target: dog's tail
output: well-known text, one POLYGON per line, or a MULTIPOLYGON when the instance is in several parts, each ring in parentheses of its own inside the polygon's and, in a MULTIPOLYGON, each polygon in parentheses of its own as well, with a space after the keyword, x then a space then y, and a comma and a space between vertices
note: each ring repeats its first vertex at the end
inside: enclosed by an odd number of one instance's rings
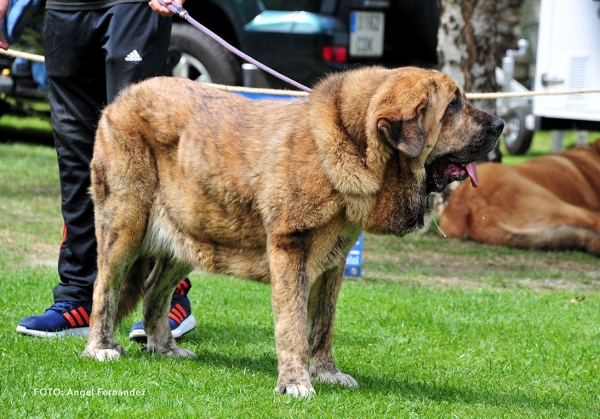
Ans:
POLYGON ((119 303, 117 313, 117 323, 119 322, 136 308, 138 303, 142 299, 144 283, 149 274, 150 268, 150 262, 148 257, 139 257, 133 264, 121 285, 120 292, 119 303))

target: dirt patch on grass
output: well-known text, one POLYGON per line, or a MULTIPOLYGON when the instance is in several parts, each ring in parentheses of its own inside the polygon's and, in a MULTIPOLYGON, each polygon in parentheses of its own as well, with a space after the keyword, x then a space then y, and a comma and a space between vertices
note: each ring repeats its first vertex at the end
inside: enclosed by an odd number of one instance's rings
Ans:
POLYGON ((27 263, 34 266, 45 265, 53 266, 57 266, 58 252, 58 247, 54 244, 42 243, 38 242, 31 245, 31 249, 27 253, 27 263))
POLYGON ((365 244, 363 276, 369 280, 407 284, 417 284, 429 287, 458 288, 521 289, 536 291, 549 291, 558 290, 576 293, 600 293, 600 258, 580 252, 549 252, 508 248, 500 246, 481 245, 469 240, 451 240, 442 238, 430 232, 425 234, 401 239, 382 236, 366 236, 365 244))
MULTIPOLYGON (((466 240, 449 240, 441 238, 434 234, 429 233, 402 239, 389 236, 377 236, 367 235, 365 242, 363 268, 363 279, 367 281, 395 283, 406 286, 416 285, 437 288, 515 290, 526 290, 539 292, 558 291, 570 292, 576 295, 592 293, 600 293, 600 259, 581 252, 548 252, 513 249, 497 246, 482 245, 466 240)), ((31 265, 57 265, 58 245, 38 242, 32 243, 26 254, 26 262, 31 265)))

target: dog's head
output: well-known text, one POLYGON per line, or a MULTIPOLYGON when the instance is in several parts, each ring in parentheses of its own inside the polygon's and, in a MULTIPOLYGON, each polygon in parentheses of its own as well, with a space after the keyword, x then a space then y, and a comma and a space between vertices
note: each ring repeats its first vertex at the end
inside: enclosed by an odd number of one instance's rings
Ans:
POLYGON ((395 157, 388 161, 384 185, 378 196, 375 212, 380 212, 377 224, 386 230, 401 235, 424 226, 426 217, 430 213, 428 195, 432 192, 442 192, 449 182, 465 180, 470 177, 473 187, 479 185, 474 162, 484 156, 496 146, 504 125, 503 121, 476 108, 466 101, 464 93, 452 79, 443 73, 413 68, 402 68, 391 72, 372 97, 368 111, 371 135, 393 148, 395 157))
POLYGON ((353 222, 360 223, 369 231, 402 235, 424 226, 428 209, 428 196, 432 191, 441 192, 449 182, 471 178, 475 185, 477 180, 474 162, 484 156, 496 146, 504 124, 501 120, 475 108, 465 100, 464 93, 452 79, 440 72, 409 67, 390 70, 374 67, 366 68, 328 77, 312 92, 311 122, 323 168, 335 188, 343 194, 347 202, 346 217, 353 222))
POLYGON ((403 155, 403 159, 418 170, 423 169, 426 174, 426 193, 443 191, 448 183, 470 177, 474 187, 478 183, 474 162, 487 154, 496 146, 504 125, 502 120, 479 110, 466 101, 464 93, 450 77, 442 73, 414 68, 404 68, 396 71, 394 75, 388 78, 371 101, 371 129, 375 131, 396 150, 403 155))
POLYGON ((474 107, 466 100, 463 92, 451 78, 440 72, 408 67, 390 71, 371 97, 366 116, 368 137, 391 148, 391 158, 387 161, 382 187, 378 193, 371 221, 374 231, 391 232, 402 235, 425 226, 427 217, 430 212, 428 196, 431 192, 441 192, 451 182, 464 180, 470 177, 474 187, 478 184, 475 161, 483 157, 496 146, 504 125, 503 121, 474 107))

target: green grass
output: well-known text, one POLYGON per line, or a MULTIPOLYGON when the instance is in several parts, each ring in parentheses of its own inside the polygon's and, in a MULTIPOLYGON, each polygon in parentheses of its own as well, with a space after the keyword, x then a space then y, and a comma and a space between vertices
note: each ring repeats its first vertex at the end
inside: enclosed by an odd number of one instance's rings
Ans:
MULTIPOLYGON (((340 367, 359 381, 360 388, 353 390, 316 383, 317 396, 307 401, 272 394, 277 374, 268 286, 222 277, 194 275, 191 295, 199 322, 197 329, 181 343, 199 356, 193 361, 158 359, 140 354, 139 345, 127 341, 128 326, 134 318, 119 327, 116 338, 125 346, 126 356, 116 362, 98 363, 78 356, 86 341, 82 338, 46 340, 18 336, 8 327, 2 327, 2 391, 4 417, 87 417, 102 412, 103 417, 179 416, 184 417, 450 417, 594 417, 600 408, 598 377, 599 300, 596 295, 579 304, 571 304, 564 295, 549 293, 444 290, 349 281, 343 287, 338 310, 335 352, 340 367), (106 396, 97 389, 116 391, 137 390, 139 395, 106 396), (93 392, 80 398, 75 391, 93 392)), ((27 287, 20 303, 3 297, 4 306, 15 308, 4 322, 15 324, 20 317, 15 313, 27 308, 45 306, 36 295, 52 284, 52 270, 29 270, 13 278, 0 278, 12 293, 27 287)))
MULTIPOLYGON (((506 164, 517 164, 528 160, 534 157, 538 157, 550 153, 551 149, 551 139, 549 131, 535 131, 531 146, 526 154, 518 156, 514 156, 510 155, 504 146, 503 142, 501 141, 502 162, 506 164)), ((576 146, 576 131, 567 131, 565 134, 563 144, 563 148, 566 149, 576 146)), ((596 139, 600 139, 600 132, 588 132, 588 144, 593 143, 596 139)))
POLYGON ((59 185, 55 150, 48 147, 15 144, 0 146, 0 160, 2 165, 0 171, 0 219, 0 240, 4 254, 0 261, 0 266, 8 262, 24 262, 26 257, 39 258, 48 253, 50 245, 54 248, 50 251, 54 254, 60 242, 61 232, 59 185))
POLYGON ((7 98, 0 94, 0 140, 6 142, 15 141, 53 146, 52 130, 49 113, 49 103, 46 101, 22 100, 18 102, 11 98, 7 98))
POLYGON ((197 360, 158 359, 141 353, 139 344, 128 341, 129 327, 142 316, 139 310, 118 327, 116 338, 125 347, 125 356, 115 362, 99 363, 79 356, 86 342, 84 337, 46 340, 18 335, 13 329, 25 315, 39 314, 51 304, 51 289, 58 283, 54 262, 62 231, 56 160, 53 148, 18 144, 0 144, 0 273, 2 317, 0 333, 0 418, 142 417, 274 417, 373 418, 422 417, 593 418, 600 413, 600 260, 579 252, 539 252, 478 245, 469 241, 442 239, 433 228, 423 234, 402 239, 368 235, 365 240, 364 278, 344 282, 337 311, 334 354, 340 368, 360 382, 357 390, 316 383, 317 396, 305 401, 272 393, 277 377, 269 286, 216 275, 192 275, 191 301, 199 326, 180 343, 197 354, 197 360))

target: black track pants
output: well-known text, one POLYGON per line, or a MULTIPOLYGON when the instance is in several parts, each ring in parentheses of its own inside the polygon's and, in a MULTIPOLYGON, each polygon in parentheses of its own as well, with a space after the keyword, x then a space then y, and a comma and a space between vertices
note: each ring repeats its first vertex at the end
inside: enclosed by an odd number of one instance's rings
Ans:
POLYGON ((97 275, 97 255, 94 225, 93 204, 88 191, 90 184, 90 174, 89 167, 92 156, 95 132, 101 110, 107 104, 111 102, 122 88, 132 83, 151 77, 163 74, 165 68, 171 28, 171 18, 162 17, 152 11, 147 3, 123 3, 104 9, 79 12, 47 10, 42 33, 50 92, 51 117, 60 173, 60 181, 62 201, 61 205, 64 222, 63 241, 59 252, 58 269, 61 282, 54 290, 55 301, 88 301, 92 299, 94 281, 97 275))

